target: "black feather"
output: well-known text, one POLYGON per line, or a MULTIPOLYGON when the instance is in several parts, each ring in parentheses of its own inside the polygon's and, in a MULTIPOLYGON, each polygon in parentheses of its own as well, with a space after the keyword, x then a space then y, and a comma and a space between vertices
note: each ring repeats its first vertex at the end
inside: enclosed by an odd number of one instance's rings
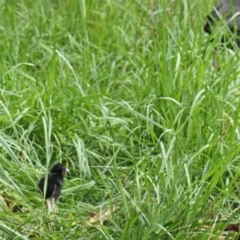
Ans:
MULTIPOLYGON (((67 171, 68 173, 68 169, 65 166, 60 163, 57 163, 53 165, 48 174, 47 179, 47 186, 45 196, 46 199, 51 198, 49 199, 54 199, 54 203, 59 198, 64 181, 64 176, 67 171)), ((42 193, 44 194, 44 190, 45 176, 41 178, 38 184, 38 186, 42 193)))

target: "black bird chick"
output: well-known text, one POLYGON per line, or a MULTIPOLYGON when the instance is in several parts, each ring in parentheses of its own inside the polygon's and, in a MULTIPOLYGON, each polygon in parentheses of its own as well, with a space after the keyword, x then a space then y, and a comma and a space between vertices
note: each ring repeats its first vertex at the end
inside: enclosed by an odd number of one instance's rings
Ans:
MULTIPOLYGON (((204 27, 204 30, 209 33, 211 33, 213 29, 216 25, 220 23, 224 24, 228 24, 227 25, 231 32, 236 34, 236 42, 239 48, 240 46, 240 1, 238 0, 221 0, 219 3, 212 11, 207 17, 207 22, 204 27)), ((223 36, 221 41, 225 42, 227 40, 227 36, 223 36)))
POLYGON ((57 163, 53 165, 48 174, 47 179, 45 179, 45 176, 41 178, 38 184, 39 189, 40 189, 44 196, 44 186, 46 180, 46 188, 45 199, 50 199, 51 205, 51 209, 53 209, 55 203, 59 197, 60 195, 64 180, 64 175, 69 171, 64 165, 60 163, 57 163))

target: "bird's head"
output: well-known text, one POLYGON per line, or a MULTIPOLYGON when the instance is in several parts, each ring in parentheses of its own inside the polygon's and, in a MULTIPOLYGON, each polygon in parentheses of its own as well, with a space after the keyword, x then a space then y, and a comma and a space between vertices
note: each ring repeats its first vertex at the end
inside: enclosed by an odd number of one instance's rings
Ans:
POLYGON ((62 164, 60 163, 55 163, 50 170, 51 173, 55 173, 60 175, 64 175, 63 176, 70 171, 69 170, 69 169, 62 164))

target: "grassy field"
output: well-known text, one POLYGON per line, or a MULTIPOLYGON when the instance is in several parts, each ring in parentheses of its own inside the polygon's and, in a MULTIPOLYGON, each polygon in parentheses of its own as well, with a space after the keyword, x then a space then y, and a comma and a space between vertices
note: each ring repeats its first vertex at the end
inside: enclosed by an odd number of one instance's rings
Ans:
POLYGON ((198 240, 221 239, 225 226, 239 221, 239 206, 240 153, 239 141, 240 137, 239 106, 240 92, 239 54, 234 45, 231 50, 222 45, 217 37, 212 43, 209 36, 203 32, 204 18, 211 9, 212 4, 197 0, 98 0, 22 0, 16 1, 0 0, 0 92, 0 239, 42 239, 65 240, 78 239, 145 240, 194 239, 198 240), (55 211, 50 213, 46 210, 43 199, 37 188, 37 182, 56 161, 66 164, 71 171, 66 177, 62 193, 55 211), (206 224, 208 229, 203 229, 206 224))

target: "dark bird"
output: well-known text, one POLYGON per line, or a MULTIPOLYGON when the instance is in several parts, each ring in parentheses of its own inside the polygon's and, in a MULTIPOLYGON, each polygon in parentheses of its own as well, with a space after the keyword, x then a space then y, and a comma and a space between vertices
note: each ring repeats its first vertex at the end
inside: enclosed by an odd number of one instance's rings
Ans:
MULTIPOLYGON (((218 26, 226 24, 230 31, 236 35, 236 42, 239 48, 240 46, 240 1, 238 0, 221 0, 219 3, 212 11, 207 17, 207 21, 204 27, 204 30, 209 33, 211 33, 215 26, 218 26)), ((229 38, 225 35, 223 36, 222 37, 222 42, 226 42, 229 38)))
POLYGON ((56 202, 60 195, 64 180, 64 177, 67 172, 69 172, 69 171, 65 166, 60 163, 57 163, 53 165, 48 174, 46 180, 45 176, 41 178, 38 184, 38 186, 41 191, 45 197, 45 199, 50 199, 51 204, 51 208, 53 209, 55 201, 56 202), (44 195, 44 187, 46 181, 46 191, 44 195))

